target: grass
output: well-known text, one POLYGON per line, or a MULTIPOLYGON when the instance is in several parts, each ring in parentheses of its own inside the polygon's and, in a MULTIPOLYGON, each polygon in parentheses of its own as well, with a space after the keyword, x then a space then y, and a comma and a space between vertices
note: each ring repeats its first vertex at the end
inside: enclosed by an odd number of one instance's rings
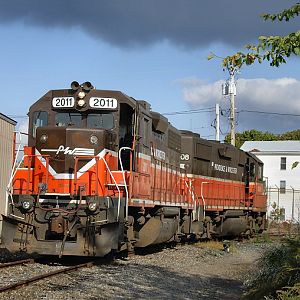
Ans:
MULTIPOLYGON (((300 298, 300 283, 298 283, 291 287, 282 288, 284 289, 277 291, 277 299, 280 300, 299 300, 300 298)), ((273 298, 268 298, 271 299, 273 298)), ((267 297, 266 299, 268 299, 267 297)))
POLYGON ((199 242, 193 245, 199 248, 215 250, 222 250, 224 249, 223 244, 222 242, 216 241, 210 240, 212 241, 200 242, 199 242))
POLYGON ((217 241, 211 240, 203 242, 199 242, 193 245, 199 248, 206 249, 214 250, 219 251, 224 251, 224 242, 228 243, 230 247, 229 248, 229 252, 235 252, 236 250, 236 248, 233 242, 229 241, 217 241))
POLYGON ((253 239, 253 242, 256 243, 272 243, 274 241, 267 232, 263 232, 263 233, 255 235, 253 239))

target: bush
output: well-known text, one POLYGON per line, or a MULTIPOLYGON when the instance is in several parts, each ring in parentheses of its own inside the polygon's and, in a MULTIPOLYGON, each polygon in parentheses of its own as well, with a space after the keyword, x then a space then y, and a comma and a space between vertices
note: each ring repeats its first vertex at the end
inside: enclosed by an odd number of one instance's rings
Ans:
POLYGON ((248 291, 245 295, 244 299, 300 299, 299 295, 300 287, 299 283, 300 281, 300 238, 295 239, 287 239, 280 245, 278 245, 266 252, 258 262, 258 271, 246 284, 248 287, 248 291), (294 298, 286 298, 290 294, 294 298))

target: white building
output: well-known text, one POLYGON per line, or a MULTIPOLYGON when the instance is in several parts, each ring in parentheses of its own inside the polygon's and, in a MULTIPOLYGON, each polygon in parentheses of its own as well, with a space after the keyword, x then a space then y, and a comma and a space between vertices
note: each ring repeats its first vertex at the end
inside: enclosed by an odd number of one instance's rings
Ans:
POLYGON ((258 157, 264 164, 264 175, 268 189, 269 214, 273 209, 271 204, 276 203, 276 208, 283 208, 284 215, 282 216, 282 220, 291 220, 299 222, 300 221, 300 141, 246 141, 241 148, 243 151, 250 151, 258 157), (296 165, 298 161, 299 165, 296 165))

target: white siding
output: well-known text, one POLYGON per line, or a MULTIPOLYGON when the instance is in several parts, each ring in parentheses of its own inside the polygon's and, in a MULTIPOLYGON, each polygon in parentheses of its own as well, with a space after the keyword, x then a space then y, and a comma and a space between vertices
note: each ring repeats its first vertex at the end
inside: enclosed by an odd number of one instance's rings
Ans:
POLYGON ((285 209, 285 220, 289 220, 300 221, 300 141, 273 141, 271 142, 257 141, 255 142, 246 142, 241 148, 244 150, 248 150, 253 149, 252 153, 256 155, 264 164, 264 177, 266 177, 268 185, 268 193, 269 213, 272 209, 271 205, 275 202, 278 207, 285 209), (280 181, 286 181, 286 189, 285 193, 280 193, 280 181), (286 170, 281 170, 281 157, 286 157, 286 170), (292 169, 292 164, 297 161, 299 161, 299 165, 295 168, 292 169))

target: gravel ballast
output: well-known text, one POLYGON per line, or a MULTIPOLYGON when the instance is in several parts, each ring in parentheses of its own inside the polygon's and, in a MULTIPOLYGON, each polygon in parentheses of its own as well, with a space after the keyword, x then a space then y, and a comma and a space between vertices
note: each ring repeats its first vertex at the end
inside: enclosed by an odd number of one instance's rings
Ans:
MULTIPOLYGON (((234 243, 233 250, 228 253, 221 250, 216 250, 209 248, 203 248, 198 245, 178 245, 174 248, 166 248, 153 253, 140 254, 124 259, 117 259, 112 262, 103 263, 89 268, 85 268, 72 273, 59 275, 60 276, 46 279, 10 292, 4 292, 0 294, 0 299, 125 299, 240 299, 244 290, 243 282, 256 270, 255 264, 260 255, 271 245, 266 243, 256 244, 248 241, 240 243, 234 243)), ((14 281, 17 274, 22 274, 22 277, 32 276, 33 268, 29 266, 19 266, 15 268, 11 268, 0 274, 1 286, 7 281, 14 281)), ((40 264, 35 268, 38 273, 54 267, 40 264)))

